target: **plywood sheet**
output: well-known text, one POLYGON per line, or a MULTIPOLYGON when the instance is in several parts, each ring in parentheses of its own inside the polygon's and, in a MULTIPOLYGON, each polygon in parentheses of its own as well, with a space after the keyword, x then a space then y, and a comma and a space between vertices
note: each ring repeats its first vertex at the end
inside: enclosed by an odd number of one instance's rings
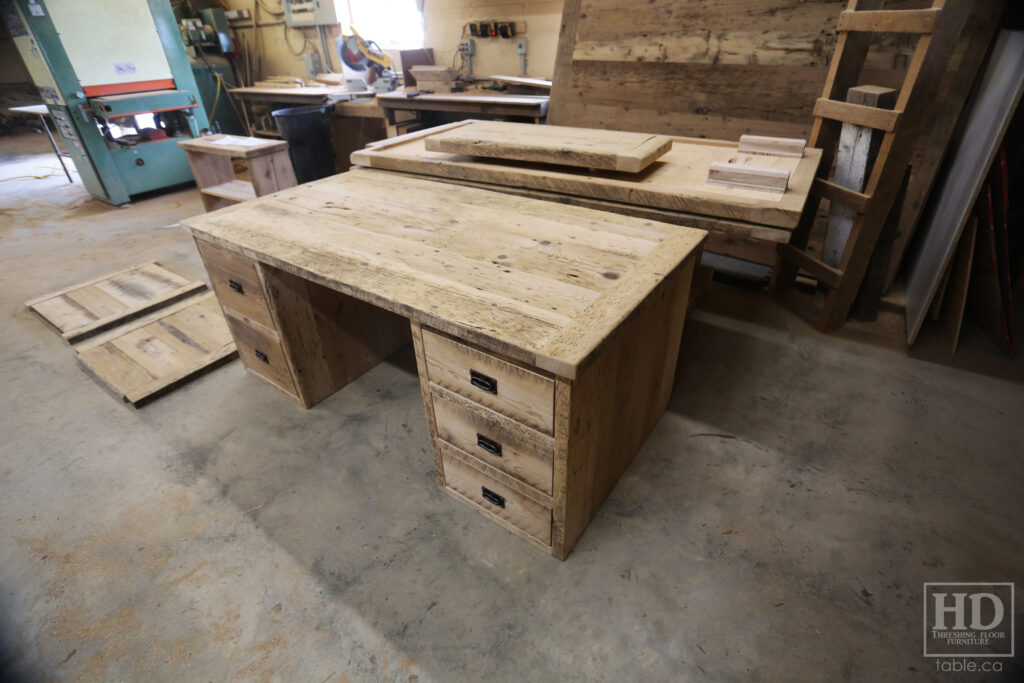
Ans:
POLYGON ((463 121, 396 138, 352 154, 352 163, 362 166, 512 187, 542 190, 658 209, 665 209, 745 221, 788 229, 795 227, 807 198, 813 176, 821 157, 820 150, 808 149, 803 158, 738 153, 736 142, 674 137, 672 149, 640 173, 593 172, 588 169, 558 168, 528 162, 479 160, 469 156, 430 151, 425 147, 427 138, 468 125, 473 122, 463 121), (781 169, 791 172, 789 186, 784 193, 776 194, 754 189, 717 186, 706 183, 710 164, 714 161, 781 169))
POLYGON ((132 323, 85 342, 76 347, 77 359, 91 376, 118 398, 137 407, 154 398, 237 356, 236 349, 226 322, 213 292, 186 299, 132 323))
POLYGON ((547 126, 497 121, 474 121, 466 125, 454 128, 424 138, 427 151, 552 164, 636 173, 644 169, 671 149, 673 143, 671 136, 560 126, 547 126))
POLYGON ((190 281, 168 270, 155 261, 144 263, 51 293, 30 301, 25 304, 58 332, 71 344, 206 289, 206 285, 199 281, 190 281))

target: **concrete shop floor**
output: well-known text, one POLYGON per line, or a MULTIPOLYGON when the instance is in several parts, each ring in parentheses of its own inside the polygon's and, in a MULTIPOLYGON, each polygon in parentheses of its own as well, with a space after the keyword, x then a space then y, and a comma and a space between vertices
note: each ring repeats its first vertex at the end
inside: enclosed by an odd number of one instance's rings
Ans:
MULTIPOLYGON (((565 563, 555 561, 437 490, 411 350, 381 365, 308 412, 233 362, 137 411, 116 402, 76 366, 71 349, 21 305, 34 296, 150 258, 190 277, 205 277, 193 242, 174 222, 202 210, 194 188, 163 194, 120 209, 106 206, 59 177, 0 182, 0 377, 5 405, 0 414, 0 680, 560 681, 579 680, 944 680, 921 654, 922 581, 1013 581, 1021 579, 1023 369, 969 327, 955 367, 851 338, 821 336, 765 295, 716 285, 685 329, 680 369, 669 411, 565 563)), ((41 135, 1 139, 0 179, 55 164, 41 135)))

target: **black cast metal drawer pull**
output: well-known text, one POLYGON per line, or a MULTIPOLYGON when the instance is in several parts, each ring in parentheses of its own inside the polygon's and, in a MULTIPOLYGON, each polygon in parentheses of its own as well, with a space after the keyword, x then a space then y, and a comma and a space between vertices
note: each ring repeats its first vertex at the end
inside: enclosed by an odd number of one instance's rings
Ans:
POLYGON ((254 354, 257 359, 265 363, 269 363, 269 359, 267 355, 263 352, 259 350, 254 350, 254 354))
POLYGON ((492 504, 504 508, 505 506, 505 498, 483 486, 481 489, 483 498, 492 504))
POLYGON ((477 433, 477 445, 484 450, 499 457, 502 457, 502 446, 501 444, 486 437, 481 434, 477 433))
POLYGON ((244 293, 242 284, 234 280, 229 279, 228 284, 230 289, 238 293, 242 294, 244 293))
POLYGON ((491 377, 485 375, 474 370, 470 370, 471 380, 471 384, 482 390, 495 394, 497 394, 498 389, 497 380, 491 377))

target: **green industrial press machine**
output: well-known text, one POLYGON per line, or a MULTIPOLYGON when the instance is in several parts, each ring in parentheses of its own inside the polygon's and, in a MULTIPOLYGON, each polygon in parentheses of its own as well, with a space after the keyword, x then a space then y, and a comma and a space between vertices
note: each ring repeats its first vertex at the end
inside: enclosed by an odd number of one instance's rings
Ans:
POLYGON ((0 0, 4 20, 86 188, 95 198, 117 205, 128 203, 133 195, 192 181, 192 176, 185 153, 176 145, 180 139, 197 137, 210 127, 194 72, 169 0, 0 0))

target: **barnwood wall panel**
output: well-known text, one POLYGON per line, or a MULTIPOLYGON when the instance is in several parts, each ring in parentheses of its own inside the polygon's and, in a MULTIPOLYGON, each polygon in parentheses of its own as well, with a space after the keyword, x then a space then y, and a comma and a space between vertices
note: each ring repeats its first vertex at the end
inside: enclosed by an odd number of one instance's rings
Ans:
MULTIPOLYGON (((805 137, 809 134, 814 102, 819 97, 836 39, 836 25, 846 0, 658 0, 642 3, 623 3, 618 0, 566 0, 548 123, 735 139, 744 133, 805 137)), ((866 65, 872 84, 898 87, 916 40, 915 36, 879 35, 866 65)), ((890 6, 912 7, 914 3, 904 0, 890 6)))
MULTIPOLYGON (((807 138, 810 133, 813 108, 821 93, 836 40, 836 25, 848 0, 654 0, 637 4, 613 0, 565 0, 548 120, 552 124, 736 140, 743 134, 807 138)), ((971 18, 951 59, 943 88, 943 106, 936 108, 934 123, 915 151, 907 196, 889 266, 882 268, 891 282, 904 246, 918 218, 965 96, 977 71, 1004 4, 1002 0, 975 0, 971 18)), ((918 37, 911 35, 876 34, 860 83, 899 88, 918 37)), ((919 9, 929 4, 912 0, 889 0, 885 9, 919 9)))

